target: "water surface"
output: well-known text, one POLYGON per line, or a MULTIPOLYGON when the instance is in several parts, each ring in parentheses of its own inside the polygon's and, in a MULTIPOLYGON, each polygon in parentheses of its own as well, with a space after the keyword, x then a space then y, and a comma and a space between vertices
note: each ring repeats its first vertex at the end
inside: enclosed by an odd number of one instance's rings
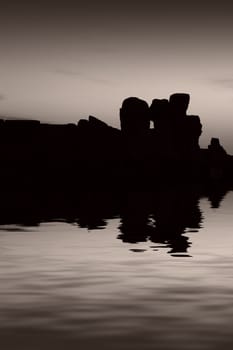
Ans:
POLYGON ((176 206, 176 210, 171 210, 172 201, 162 203, 166 208, 156 207, 156 214, 140 211, 145 205, 138 209, 131 210, 130 204, 116 217, 106 218, 92 226, 80 219, 69 223, 58 220, 51 222, 42 222, 36 226, 12 225, 5 224, 0 227, 0 327, 1 346, 4 350, 73 349, 217 349, 224 347, 231 350, 233 345, 233 192, 228 192, 219 207, 205 197, 176 206))

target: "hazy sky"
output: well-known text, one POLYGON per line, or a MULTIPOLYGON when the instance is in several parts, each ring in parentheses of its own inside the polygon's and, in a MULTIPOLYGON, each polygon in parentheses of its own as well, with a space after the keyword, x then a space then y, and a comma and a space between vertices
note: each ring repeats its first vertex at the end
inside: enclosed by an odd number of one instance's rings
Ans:
POLYGON ((203 126, 202 146, 207 145, 211 136, 219 136, 225 148, 233 154, 233 1, 176 1, 130 1, 126 0, 110 1, 78 1, 42 1, 9 0, 0 3, 0 113, 4 116, 13 116, 39 119, 43 121, 58 122, 76 121, 91 114, 96 116, 115 126, 119 126, 119 110, 122 100, 129 96, 137 96, 145 99, 150 103, 153 98, 164 98, 175 92, 188 92, 192 95, 189 113, 200 115, 203 126))

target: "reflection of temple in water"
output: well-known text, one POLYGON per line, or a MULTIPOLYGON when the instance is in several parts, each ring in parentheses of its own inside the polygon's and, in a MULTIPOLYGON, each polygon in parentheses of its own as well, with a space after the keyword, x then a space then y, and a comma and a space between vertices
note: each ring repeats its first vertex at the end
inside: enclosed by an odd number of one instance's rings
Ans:
POLYGON ((127 197, 127 203, 121 216, 121 223, 119 228, 121 232, 118 238, 122 239, 125 242, 133 243, 144 242, 148 240, 154 243, 163 244, 170 249, 170 253, 186 253, 190 244, 187 237, 182 235, 189 230, 198 230, 201 224, 202 216, 199 206, 199 193, 189 188, 171 188, 155 193, 147 199, 147 204, 142 194, 129 194, 127 197))
MULTIPOLYGON (((159 191, 155 193, 128 193, 121 213, 121 222, 119 228, 121 234, 117 237, 126 243, 137 243, 149 241, 160 245, 153 248, 160 248, 165 247, 170 248, 169 254, 178 254, 187 253, 188 248, 191 244, 188 237, 183 234, 190 232, 197 232, 201 227, 204 218, 199 206, 199 200, 204 195, 194 188, 186 187, 180 188, 176 187, 159 191)), ((227 192, 225 188, 218 187, 212 188, 208 196, 211 206, 217 208, 227 192)))
MULTIPOLYGON (((63 221, 90 230, 105 229, 111 219, 120 218, 119 232, 118 239, 125 243, 131 243, 150 242, 152 246, 155 250, 162 247, 169 248, 169 254, 187 254, 191 242, 185 233, 192 232, 197 232, 204 223, 204 215, 201 211, 199 205, 200 198, 208 198, 211 208, 219 208, 228 188, 221 186, 213 186, 206 188, 187 186, 179 186, 161 187, 160 190, 148 192, 139 191, 103 192, 99 192, 79 193, 78 197, 66 196, 58 199, 53 193, 51 197, 44 197, 45 193, 34 201, 29 197, 25 195, 23 199, 11 196, 12 197, 2 195, 0 205, 1 210, 0 225, 4 225, 19 224, 23 226, 36 226, 43 222, 58 221, 63 221), (46 202, 46 206, 41 204, 46 202)), ((136 248, 132 251, 144 251, 136 248)), ((101 234, 99 238, 101 241, 101 234)))

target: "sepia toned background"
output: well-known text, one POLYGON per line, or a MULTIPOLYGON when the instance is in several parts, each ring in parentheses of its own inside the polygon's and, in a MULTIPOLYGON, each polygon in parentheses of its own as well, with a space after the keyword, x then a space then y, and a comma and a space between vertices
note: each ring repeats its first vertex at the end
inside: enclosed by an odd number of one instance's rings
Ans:
POLYGON ((232 44, 233 26, 233 3, 229 1, 121 1, 50 1, 15 1, 0 2, 0 114, 5 117, 29 118, 58 123, 73 122, 92 114, 115 126, 119 126, 119 108, 123 99, 128 96, 138 96, 150 102, 154 97, 165 98, 174 92, 187 92, 191 94, 190 114, 199 114, 204 125, 201 146, 207 146, 211 137, 219 136, 223 145, 229 153, 233 153, 233 144, 231 135, 233 124, 233 48, 232 44))

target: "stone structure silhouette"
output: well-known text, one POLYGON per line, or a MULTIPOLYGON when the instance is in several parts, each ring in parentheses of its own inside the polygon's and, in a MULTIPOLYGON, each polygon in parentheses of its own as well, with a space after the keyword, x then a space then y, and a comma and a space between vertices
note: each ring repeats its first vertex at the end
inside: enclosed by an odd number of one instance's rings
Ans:
POLYGON ((191 116, 187 115, 187 111, 189 103, 190 97, 188 94, 180 93, 171 95, 169 101, 165 99, 160 100, 154 99, 150 107, 151 115, 151 120, 153 121, 157 139, 157 146, 159 149, 163 149, 165 154, 178 158, 185 156, 190 156, 190 154, 199 150, 199 139, 202 129, 199 116, 191 116))
POLYGON ((143 100, 136 97, 129 97, 124 100, 120 109, 120 119, 122 138, 122 145, 124 152, 122 156, 125 162, 131 162, 131 170, 135 172, 139 173, 143 168, 142 162, 148 158, 149 154, 149 142, 150 120, 150 111, 147 102, 143 100))
POLYGON ((211 145, 208 145, 209 158, 208 156, 209 162, 209 170, 211 179, 216 180, 224 179, 223 178, 228 170, 227 153, 223 147, 222 147, 218 138, 212 138, 210 144, 211 145))
POLYGON ((135 97, 129 97, 123 101, 122 106, 120 110, 120 117, 121 129, 123 134, 129 136, 144 134, 148 133, 150 126, 150 118, 149 107, 146 101, 140 99, 135 97))
POLYGON ((121 130, 112 127, 93 116, 80 120, 77 124, 73 123, 63 125, 42 123, 34 120, 0 120, 0 157, 1 171, 0 178, 6 189, 32 188, 35 186, 40 190, 60 189, 64 191, 76 185, 87 188, 122 188, 144 186, 158 186, 162 183, 191 181, 206 182, 210 179, 232 182, 233 174, 233 157, 227 154, 220 144, 218 139, 212 139, 209 149, 200 149, 199 140, 202 130, 202 125, 198 116, 187 114, 190 97, 187 93, 172 94, 169 99, 154 99, 149 107, 147 102, 136 97, 129 97, 123 101, 120 111, 121 130))
POLYGON ((220 156, 222 155, 226 155, 227 153, 224 148, 220 145, 220 142, 218 138, 212 138, 209 147, 208 145, 208 149, 210 152, 215 154, 215 156, 220 155, 220 156))
POLYGON ((170 109, 173 114, 175 120, 176 119, 181 119, 181 118, 186 116, 186 114, 189 104, 190 98, 189 94, 185 93, 175 93, 170 96, 169 103, 170 109))

